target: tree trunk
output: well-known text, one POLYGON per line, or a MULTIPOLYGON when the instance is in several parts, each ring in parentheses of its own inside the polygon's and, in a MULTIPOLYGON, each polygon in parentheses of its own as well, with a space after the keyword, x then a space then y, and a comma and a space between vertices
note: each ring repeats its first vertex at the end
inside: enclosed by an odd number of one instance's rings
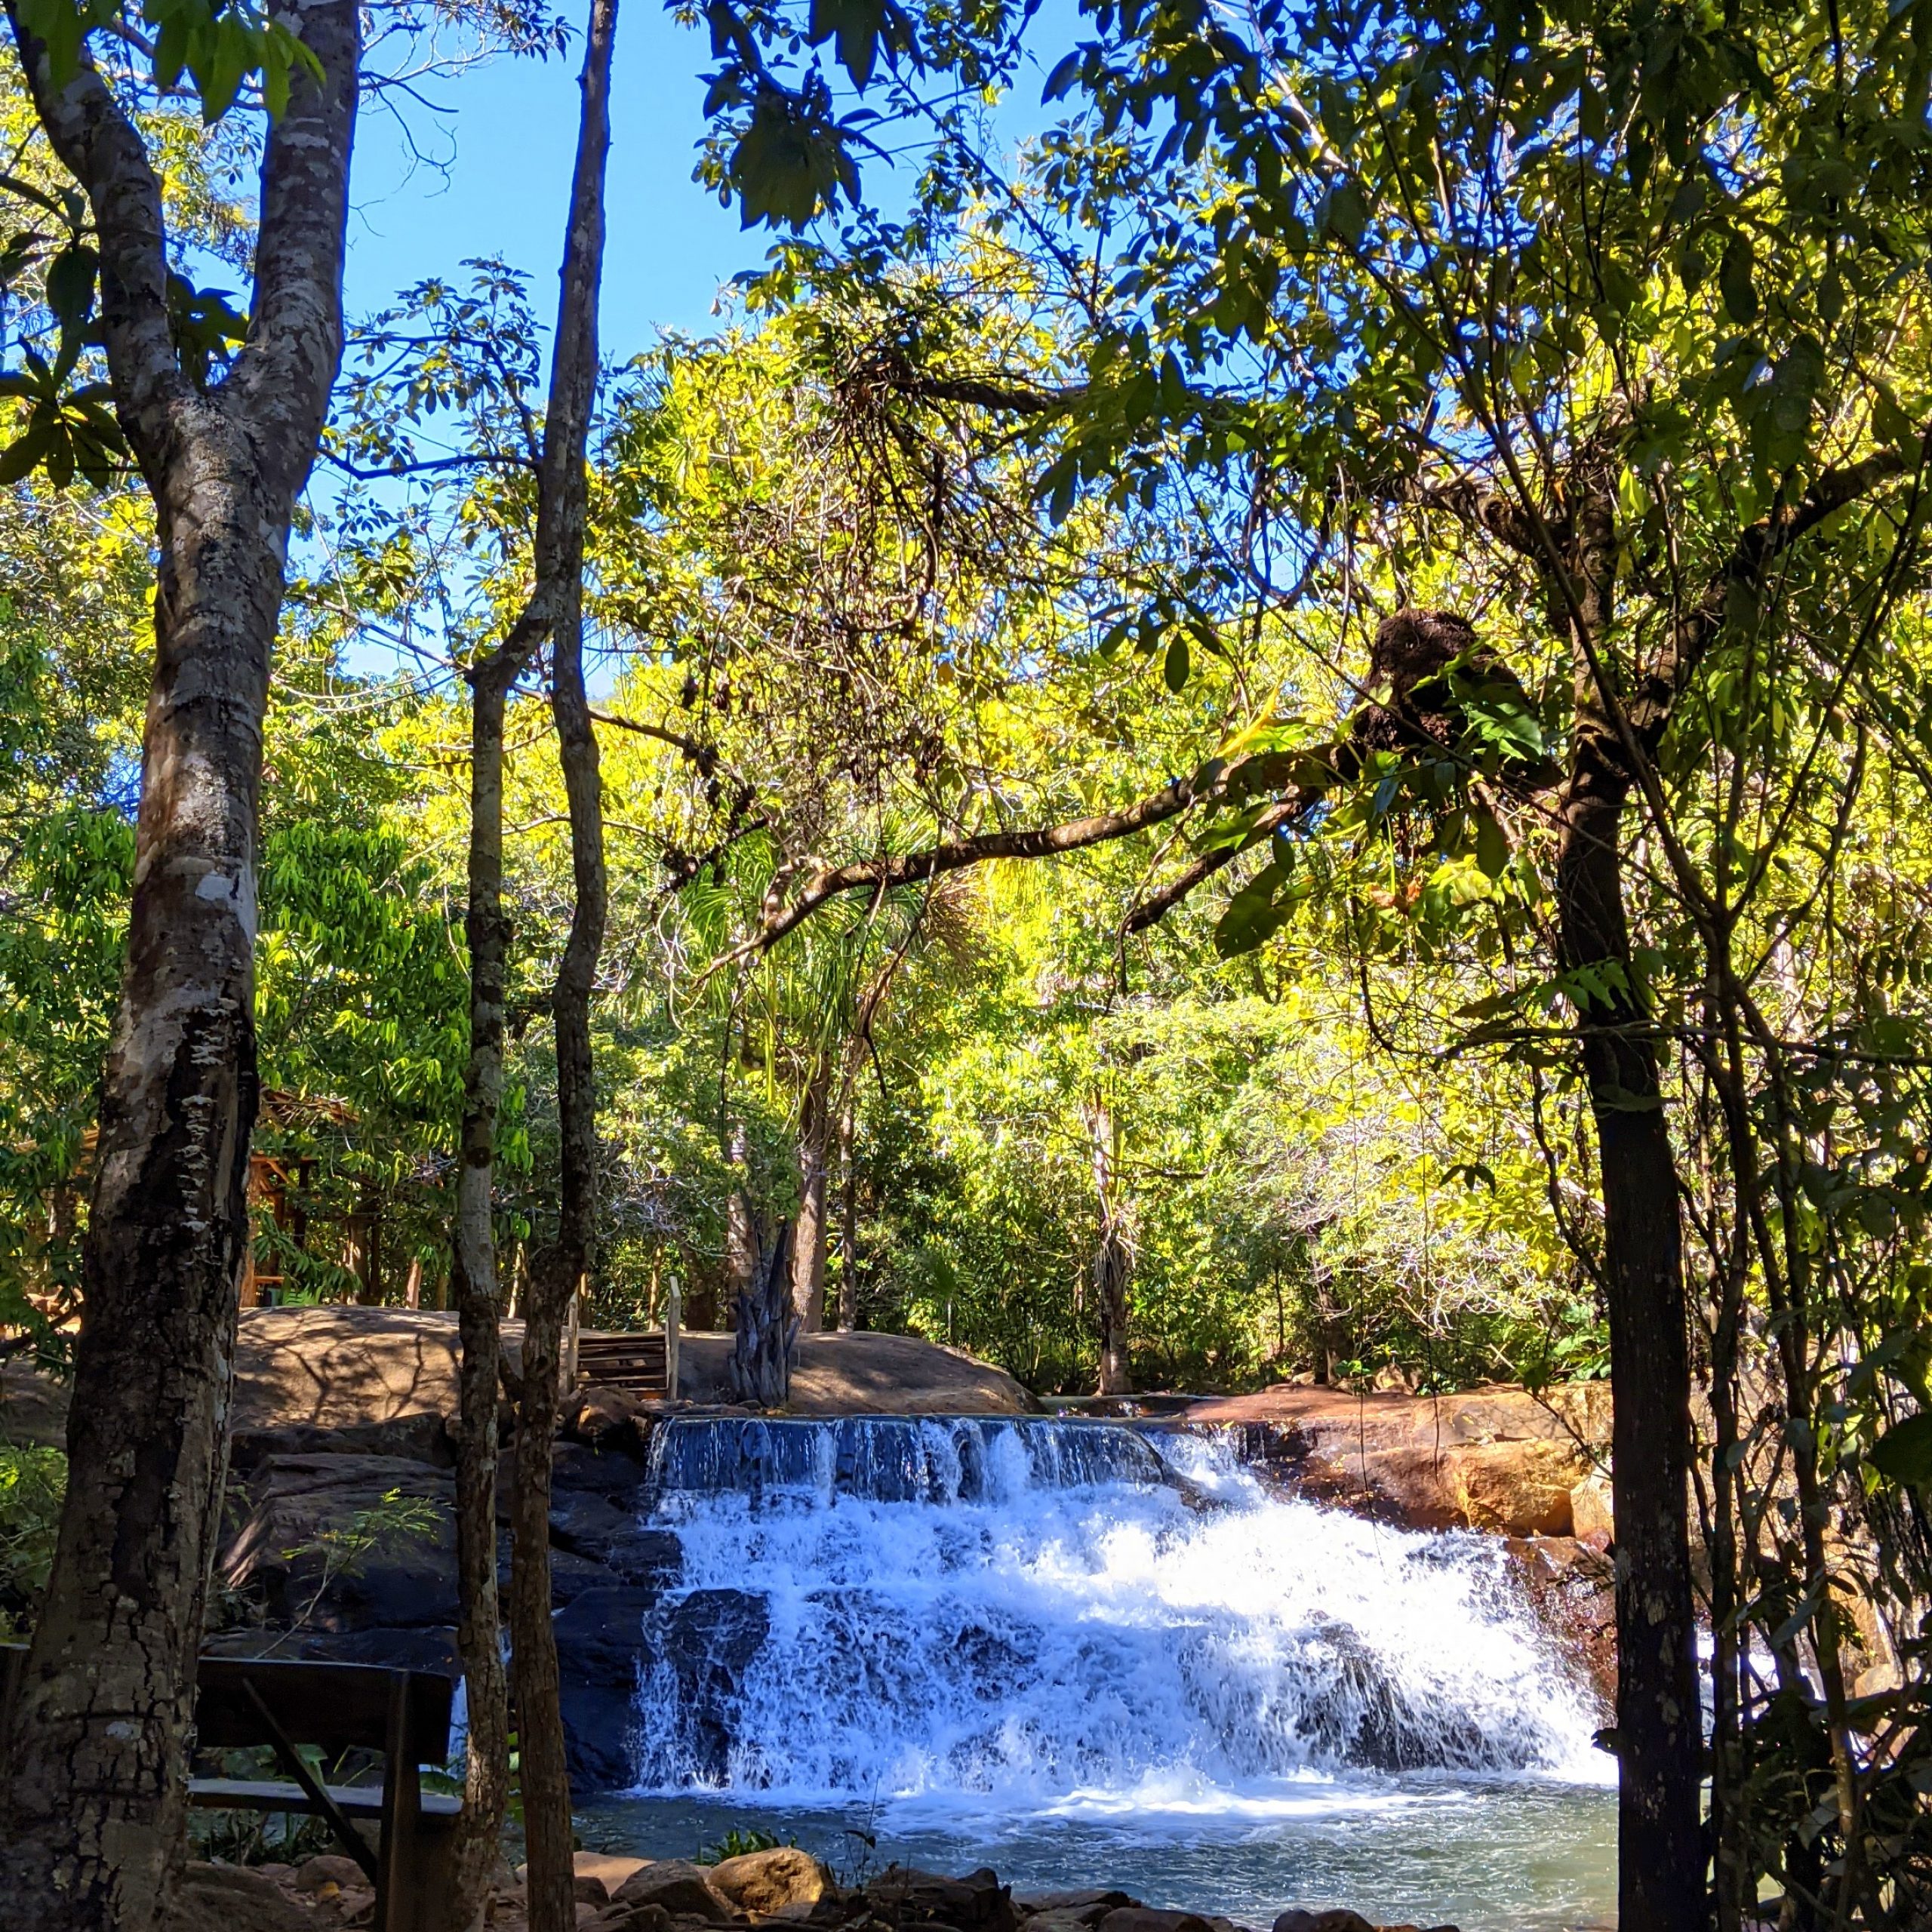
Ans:
POLYGON ((554 1632, 549 1544, 552 1464, 565 1319, 593 1260, 598 1175, 595 1095, 589 1014, 606 919, 607 894, 599 764, 583 669, 581 592, 587 504, 586 449, 597 377, 597 319, 605 230, 604 199, 609 140, 609 85, 618 0, 592 0, 581 87, 580 133, 563 261, 555 351, 540 473, 537 573, 552 596, 552 705, 570 820, 575 900, 571 928, 552 995, 561 1152, 558 1238, 532 1264, 525 1334, 512 1529, 512 1604, 531 1932, 574 1932, 576 1921, 571 1806, 554 1632))
POLYGON ((724 1247, 724 1281, 727 1306, 734 1308, 738 1298, 749 1293, 757 1277, 760 1254, 756 1223, 747 1186, 748 1137, 742 1121, 733 1126, 727 1156, 734 1174, 734 1183, 727 1200, 724 1247))
POLYGON ((502 1084, 507 921, 502 908, 502 798, 504 712, 507 684, 500 653, 478 669, 472 681, 471 825, 466 925, 470 980, 469 1044, 466 1071, 450 1282, 460 1318, 459 1424, 455 1491, 459 1604, 457 1648, 464 1673, 468 1727, 464 1803, 454 1837, 445 1920, 447 1932, 467 1932, 481 1920, 497 1861, 508 1794, 508 1713, 498 1595, 496 1513, 500 1344, 499 1294, 493 1220, 494 1146, 502 1084))
POLYGON ((789 1264, 790 1224, 781 1223, 771 1247, 759 1258, 751 1287, 738 1297, 734 1309, 735 1341, 729 1370, 735 1400, 765 1408, 783 1407, 789 1399, 789 1374, 798 1325, 791 1304, 791 1272, 789 1264))
POLYGON ((857 1174, 855 1158, 857 1095, 849 1081, 838 1119, 838 1140, 841 1180, 841 1272, 838 1285, 838 1327, 843 1333, 856 1331, 857 1317, 858 1222, 857 1174))
POLYGON ((1578 503, 1571 580, 1581 589, 1574 623, 1577 727, 1559 834, 1556 878, 1562 963, 1567 970, 1611 969, 1601 997, 1577 993, 1580 1041, 1598 1144, 1605 1229, 1603 1272, 1611 1348, 1614 1405, 1612 1484, 1617 1546, 1618 1678, 1616 1727, 1620 1771, 1619 1908, 1622 1932, 1697 1932, 1706 1924, 1706 1857, 1700 1818, 1701 1721, 1689 1552, 1690 1361, 1675 1167, 1663 1105, 1655 1034, 1635 983, 1622 881, 1622 818, 1635 776, 1590 661, 1611 620, 1615 550, 1613 509, 1594 491, 1578 503))
POLYGON ((833 1124, 830 1100, 832 1069, 829 1055, 820 1058, 804 1097, 799 1131, 800 1203, 793 1256, 792 1304, 802 1332, 815 1333, 823 1328, 826 1257, 829 1235, 828 1160, 833 1124))
POLYGON ((355 1298, 361 1305, 377 1305, 382 1300, 381 1258, 381 1204, 380 1192, 372 1182, 365 1181, 359 1189, 357 1208, 348 1220, 344 1265, 359 1283, 355 1298))
POLYGON ((88 64, 57 93, 41 48, 9 12, 40 122, 93 208, 101 262, 101 324, 118 414, 155 502, 160 557, 128 961, 106 1067, 69 1434, 69 1478, 49 1588, 0 1751, 0 1921, 11 1932, 146 1932, 159 1920, 185 1850, 186 1752, 205 1593, 220 1519, 238 1285, 248 1237, 248 1146, 257 1098, 252 975, 262 728, 293 506, 311 463, 341 350, 340 285, 360 21, 347 0, 301 0, 281 12, 320 63, 321 82, 297 69, 288 109, 265 137, 252 328, 247 346, 218 384, 205 391, 180 368, 168 323, 167 235, 160 189, 140 134, 88 64))
POLYGON ((1122 1208, 1116 1196, 1117 1137, 1111 1109, 1097 1097, 1089 1110, 1089 1126, 1097 1204, 1097 1227, 1092 1277, 1101 1331, 1098 1392, 1103 1395, 1123 1395, 1132 1392, 1128 1342, 1129 1257, 1122 1208))

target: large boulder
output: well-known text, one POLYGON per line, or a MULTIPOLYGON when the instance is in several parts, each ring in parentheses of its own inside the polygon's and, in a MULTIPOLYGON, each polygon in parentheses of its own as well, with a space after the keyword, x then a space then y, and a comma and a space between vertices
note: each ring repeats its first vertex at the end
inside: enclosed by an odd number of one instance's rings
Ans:
POLYGON ((1184 1911, 1159 1909, 1141 1906, 1129 1906, 1112 1910, 1099 1921, 1099 1932, 1214 1932, 1208 1921, 1198 1915, 1184 1911))
POLYGON ((635 1703, 645 1620, 657 1600, 652 1592, 631 1587, 605 1586, 580 1592, 555 1619, 553 1626, 558 1658, 563 1724, 572 1786, 580 1792, 624 1789, 636 1781, 638 1719, 635 1703))
MULTIPOLYGON (((829 1331, 799 1335, 789 1387, 787 1412, 804 1417, 875 1414, 1014 1414, 1031 1412, 1036 1406, 1027 1389, 1005 1372, 959 1350, 915 1337, 870 1332, 829 1331)), ((685 1334, 681 1346, 680 1392, 688 1398, 705 1403, 726 1403, 731 1399, 728 1368, 734 1337, 697 1331, 685 1334)))
POLYGON ((414 1460, 368 1454, 272 1454, 258 1466, 245 1487, 246 1514, 220 1557, 220 1570, 229 1589, 254 1598, 272 1622, 324 1631, 451 1624, 457 1614, 453 1479, 449 1472, 414 1460))
POLYGON ((1534 1394, 1518 1387, 1496 1386, 1438 1397, 1294 1385, 1193 1404, 1185 1414, 1187 1426, 1238 1429, 1245 1455, 1309 1498, 1421 1530, 1475 1527, 1514 1535, 1568 1536, 1572 1531, 1572 1491, 1587 1478, 1610 1431, 1608 1389, 1604 1384, 1578 1384, 1534 1394))
POLYGON ((613 1903, 628 1906, 656 1906, 674 1917, 697 1917, 712 1923, 729 1923, 734 1915, 733 1905, 713 1887, 710 1873, 706 1868, 685 1860, 663 1860, 647 1863, 624 1880, 612 1895, 613 1903))
POLYGON ((555 1546, 580 1558, 605 1567, 625 1583, 662 1586, 675 1581, 682 1566, 681 1549, 676 1536, 668 1531, 644 1527, 637 1511, 589 1491, 566 1491, 555 1495, 551 1515, 551 1539, 555 1546))
MULTIPOLYGON (((192 1863, 176 1889, 166 1922, 167 1932, 312 1932, 318 1921, 314 1912, 264 1872, 245 1867, 192 1863)), ((359 1881, 361 1871, 345 1859, 359 1881)))
POLYGON ((774 1847, 724 1860, 710 1870, 712 1887, 738 1911, 762 1916, 805 1917, 825 1901, 836 1897, 836 1887, 828 1869, 808 1853, 795 1847, 774 1847))
POLYGON ((617 1503, 628 1503, 638 1497, 648 1474, 642 1459, 626 1451, 608 1450, 580 1441, 559 1441, 553 1453, 552 1478, 553 1497, 583 1491, 617 1503))
POLYGON ((990 1869, 982 1869, 960 1878, 949 1878, 912 1868, 894 1866, 869 1881, 864 1889, 864 1900, 874 1915, 900 1932, 923 1927, 946 1927, 955 1932, 1015 1932, 1020 1921, 1010 1892, 990 1869))

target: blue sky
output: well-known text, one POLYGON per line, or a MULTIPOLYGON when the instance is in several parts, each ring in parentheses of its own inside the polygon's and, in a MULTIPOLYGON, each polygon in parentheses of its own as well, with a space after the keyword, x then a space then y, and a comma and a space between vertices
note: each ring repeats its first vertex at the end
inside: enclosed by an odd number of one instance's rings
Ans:
MULTIPOLYGON (((441 168, 412 161, 404 134, 386 110, 368 111, 358 130, 346 282, 352 317, 381 306, 400 288, 432 274, 455 275, 464 258, 496 254, 532 274, 539 315, 549 320, 577 127, 580 38, 568 54, 546 62, 499 60, 429 92, 446 117, 412 107, 411 134, 441 168)), ((773 238, 765 229, 749 231, 691 178, 703 125, 701 73, 711 65, 707 35, 675 24, 660 0, 630 0, 620 14, 614 85, 612 149, 601 334, 605 354, 620 358, 651 346, 659 325, 704 333, 717 325, 712 312, 720 287, 740 271, 760 266, 773 238)), ((1026 75, 996 112, 1002 140, 1017 140, 1044 124, 1038 69, 1026 75)), ((1044 68, 1076 34, 1074 0, 1045 0, 1035 19, 1044 68)), ((891 206, 909 192, 911 177, 874 159, 863 168, 867 197, 891 206)), ((564 11, 581 32, 583 7, 565 0, 564 11)))
MULTIPOLYGON (((566 55, 544 62, 500 60, 428 91, 432 100, 454 111, 439 120, 412 106, 411 134, 444 168, 411 162, 405 136, 386 111, 368 112, 358 131, 346 291, 352 316, 382 306, 398 289, 431 274, 456 275, 464 258, 495 254, 531 273, 540 315, 549 319, 575 138, 580 40, 566 55)), ((654 0, 632 0, 620 17, 614 85, 614 131, 602 331, 605 353, 621 356, 650 346, 658 325, 706 331, 720 284, 761 260, 770 237, 740 229, 737 218, 691 180, 709 46, 703 32, 679 27, 654 0)))

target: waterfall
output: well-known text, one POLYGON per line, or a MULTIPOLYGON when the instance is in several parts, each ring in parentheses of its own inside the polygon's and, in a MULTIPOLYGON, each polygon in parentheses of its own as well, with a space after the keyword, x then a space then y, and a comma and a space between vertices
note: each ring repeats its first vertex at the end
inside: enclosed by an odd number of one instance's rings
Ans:
POLYGON ((638 1692, 639 1792, 910 1799, 968 1806, 1265 1811, 1313 1783, 1407 1772, 1527 1774, 1601 1782, 1608 1764, 1589 1745, 1597 1714, 1523 1600, 1507 1553, 1494 1538, 1398 1531, 1272 1492, 1218 1441, 1118 1424, 1022 1419, 875 1418, 815 1421, 678 1420, 656 1432, 646 1494, 650 1523, 678 1536, 683 1572, 648 1614, 638 1692))

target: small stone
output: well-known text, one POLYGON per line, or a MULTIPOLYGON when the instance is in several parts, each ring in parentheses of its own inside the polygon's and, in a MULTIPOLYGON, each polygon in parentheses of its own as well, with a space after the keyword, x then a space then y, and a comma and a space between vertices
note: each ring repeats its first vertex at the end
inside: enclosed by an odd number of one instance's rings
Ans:
POLYGON ((1346 1909, 1334 1909, 1316 1912, 1290 1908, 1274 1921, 1273 1932, 1378 1932, 1378 1928, 1358 1913, 1346 1909))
POLYGON ((312 1857, 295 1869, 292 1880, 296 1890, 318 1894, 325 1884, 333 1884, 337 1888, 365 1885, 367 1881, 360 1866, 346 1854, 326 1854, 312 1857))
POLYGON ((618 1900, 608 1907, 599 1923, 608 1932, 669 1932, 672 1924, 671 1916, 662 1906, 655 1903, 628 1904, 618 1900))

